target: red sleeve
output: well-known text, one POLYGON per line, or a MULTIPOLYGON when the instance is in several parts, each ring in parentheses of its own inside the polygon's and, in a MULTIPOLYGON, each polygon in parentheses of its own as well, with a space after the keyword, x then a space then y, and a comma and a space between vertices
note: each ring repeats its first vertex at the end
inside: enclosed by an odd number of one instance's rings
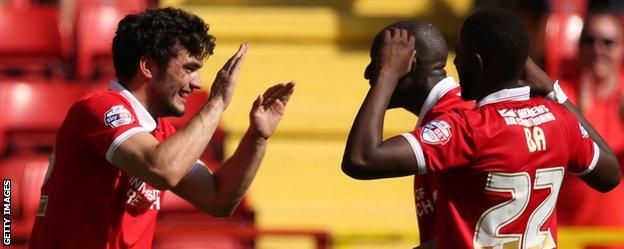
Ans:
POLYGON ((570 139, 571 145, 577 145, 575 146, 570 146, 570 154, 571 156, 568 165, 568 169, 573 175, 581 176, 591 172, 596 165, 600 154, 600 150, 598 146, 591 138, 588 133, 574 117, 569 117, 568 120, 570 135, 570 139))
POLYGON ((474 155, 476 150, 475 135, 471 127, 463 117, 458 112, 451 112, 440 116, 409 133, 402 134, 407 139, 413 150, 417 160, 420 174, 438 171, 458 166, 467 165, 474 155))
POLYGON ((113 153, 121 143, 131 136, 140 132, 148 132, 139 123, 135 114, 129 104, 113 94, 108 93, 87 98, 80 102, 74 110, 76 116, 79 117, 80 128, 87 144, 95 153, 106 158, 110 163, 113 153))

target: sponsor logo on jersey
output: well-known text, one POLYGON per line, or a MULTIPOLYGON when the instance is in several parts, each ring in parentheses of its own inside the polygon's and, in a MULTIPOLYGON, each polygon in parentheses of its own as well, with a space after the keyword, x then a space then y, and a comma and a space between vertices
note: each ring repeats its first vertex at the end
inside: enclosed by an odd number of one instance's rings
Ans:
POLYGON ((421 141, 431 144, 440 144, 444 145, 450 140, 451 136, 450 126, 447 122, 439 120, 433 120, 425 125, 422 130, 421 135, 421 141))
POLYGON ((129 181, 129 188, 127 192, 127 198, 126 203, 128 207, 131 211, 135 211, 142 212, 151 209, 160 210, 160 197, 161 191, 152 187, 141 180, 135 177, 131 177, 129 181))
POLYGON ((515 126, 517 125, 527 127, 531 127, 539 125, 550 122, 556 120, 555 116, 550 111, 545 105, 536 106, 518 109, 502 109, 498 110, 499 115, 504 118, 506 124, 511 126, 515 126))
POLYGON ((125 125, 131 124, 134 120, 134 118, 128 109, 127 109, 122 105, 114 105, 116 106, 112 106, 109 110, 105 112, 104 116, 104 120, 105 124, 113 128, 116 128, 125 125))

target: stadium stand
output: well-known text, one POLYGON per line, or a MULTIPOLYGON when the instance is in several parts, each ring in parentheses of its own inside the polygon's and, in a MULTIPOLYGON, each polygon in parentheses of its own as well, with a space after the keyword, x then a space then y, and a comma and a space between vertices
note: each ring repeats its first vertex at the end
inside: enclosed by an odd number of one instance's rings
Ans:
POLYGON ((7 76, 38 77, 47 78, 55 77, 60 78, 64 77, 67 69, 66 65, 67 61, 64 57, 64 51, 67 47, 62 43, 67 40, 67 35, 62 28, 59 21, 57 8, 46 6, 20 7, 22 5, 7 5, 5 6, 0 6, 0 33, 11 35, 6 35, 0 41, 0 74, 7 76))
POLYGON ((126 14, 140 11, 148 7, 147 1, 94 1, 80 0, 76 2, 75 10, 74 35, 76 49, 75 53, 76 59, 76 78, 83 80, 111 79, 115 77, 112 62, 111 44, 118 23, 126 14))

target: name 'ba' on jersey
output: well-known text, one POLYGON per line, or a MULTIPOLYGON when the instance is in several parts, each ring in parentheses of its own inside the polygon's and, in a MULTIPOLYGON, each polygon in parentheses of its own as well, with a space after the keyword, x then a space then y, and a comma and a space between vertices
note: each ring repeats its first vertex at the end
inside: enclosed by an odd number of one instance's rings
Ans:
POLYGON ((573 115, 557 103, 541 98, 530 98, 528 86, 495 92, 481 100, 475 109, 456 109, 437 117, 410 133, 403 134, 412 147, 419 167, 419 173, 437 172, 436 177, 438 181, 436 227, 440 248, 556 248, 556 232, 555 204, 565 172, 580 175, 589 173, 597 163, 599 149, 573 115))

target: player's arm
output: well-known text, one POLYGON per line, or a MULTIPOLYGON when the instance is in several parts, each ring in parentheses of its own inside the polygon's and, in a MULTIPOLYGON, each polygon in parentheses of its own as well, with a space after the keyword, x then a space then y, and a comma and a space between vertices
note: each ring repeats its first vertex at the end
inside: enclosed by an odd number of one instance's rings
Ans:
MULTIPOLYGON (((112 155, 111 163, 131 175, 136 177, 159 189, 170 189, 176 186, 194 165, 209 142, 219 122, 221 116, 231 99, 235 86, 238 74, 247 49, 247 44, 243 44, 235 54, 225 64, 218 74, 212 86, 209 100, 189 123, 172 136, 159 143, 152 135, 146 132, 138 133, 129 137, 116 148, 112 155)), ((146 66, 142 59, 139 70, 146 66)))
POLYGON ((407 34, 405 30, 396 29, 392 31, 384 31, 384 41, 380 54, 380 67, 378 77, 375 84, 370 88, 364 101, 358 112, 350 130, 342 162, 342 170, 348 175, 357 179, 370 179, 403 176, 418 173, 418 167, 414 154, 409 144, 403 137, 397 136, 384 141, 382 137, 384 116, 388 105, 399 79, 410 71, 415 53, 414 48, 414 37, 407 34))
POLYGON ((205 166, 197 165, 172 191, 184 198, 203 211, 215 216, 228 216, 233 212, 249 187, 259 167, 265 152, 268 138, 273 134, 284 113, 285 107, 293 92, 294 83, 279 84, 270 88, 254 102, 250 115, 250 125, 234 154, 213 174, 205 166))
MULTIPOLYGON (((574 115, 589 134, 592 139, 599 146, 599 157, 596 165, 592 171, 581 177, 588 185, 597 190, 602 192, 606 192, 616 187, 620 183, 621 175, 617 158, 604 140, 595 130, 578 109, 577 107, 568 100, 561 99, 560 103, 574 115)), ((525 66, 526 72, 526 78, 529 83, 536 93, 545 96, 553 91, 554 81, 529 58, 525 66)))
POLYGON ((427 242, 416 247, 413 249, 433 249, 437 248, 437 238, 435 238, 428 241, 427 242))

